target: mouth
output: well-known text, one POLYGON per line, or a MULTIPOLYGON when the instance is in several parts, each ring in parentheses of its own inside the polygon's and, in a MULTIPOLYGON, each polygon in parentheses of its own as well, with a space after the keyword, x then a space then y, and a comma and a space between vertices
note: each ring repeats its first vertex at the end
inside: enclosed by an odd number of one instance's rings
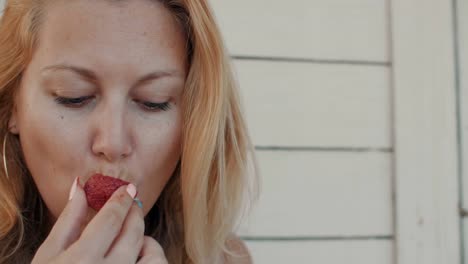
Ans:
POLYGON ((96 173, 87 180, 84 186, 84 189, 89 207, 93 208, 94 210, 99 211, 104 205, 107 201, 118 188, 122 186, 130 184, 130 182, 117 178, 110 176, 103 175, 103 174, 96 173))

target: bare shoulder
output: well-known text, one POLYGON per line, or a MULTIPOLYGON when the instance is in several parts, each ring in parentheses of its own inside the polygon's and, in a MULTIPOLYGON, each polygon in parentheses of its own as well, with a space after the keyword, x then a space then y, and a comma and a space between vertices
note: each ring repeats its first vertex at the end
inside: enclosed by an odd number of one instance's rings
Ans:
POLYGON ((225 257, 225 263, 223 264, 252 264, 253 262, 249 251, 244 241, 242 241, 239 237, 235 236, 232 236, 227 242, 227 248, 235 255, 230 255, 226 254, 225 257))

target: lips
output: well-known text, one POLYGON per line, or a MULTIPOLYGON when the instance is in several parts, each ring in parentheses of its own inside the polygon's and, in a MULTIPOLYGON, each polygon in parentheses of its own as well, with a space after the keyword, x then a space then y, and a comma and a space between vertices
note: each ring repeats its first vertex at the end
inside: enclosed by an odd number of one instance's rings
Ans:
POLYGON ((130 184, 130 182, 108 176, 105 176, 101 174, 96 174, 87 180, 84 186, 84 190, 86 194, 87 201, 89 206, 98 212, 102 208, 107 201, 118 188, 122 186, 130 184))

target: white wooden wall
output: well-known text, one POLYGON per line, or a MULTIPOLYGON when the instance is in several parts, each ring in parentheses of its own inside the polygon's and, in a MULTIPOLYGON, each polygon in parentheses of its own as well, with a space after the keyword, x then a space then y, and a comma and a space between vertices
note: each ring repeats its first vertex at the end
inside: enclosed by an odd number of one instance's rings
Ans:
MULTIPOLYGON (((238 74, 252 137, 257 147, 263 184, 261 199, 251 218, 246 221, 239 232, 250 247, 256 263, 365 263, 432 264, 461 263, 460 253, 459 182, 457 131, 453 0, 296 0, 290 1, 268 0, 211 0, 238 74)), ((466 0, 462 0, 465 9, 464 24, 467 24, 466 0)))
POLYGON ((289 1, 267 0, 211 0, 212 4, 236 68, 246 109, 246 116, 257 151, 263 183, 261 197, 257 208, 239 232, 252 252, 255 263, 313 263, 336 264, 346 263, 375 264, 393 264, 394 239, 392 203, 392 165, 393 147, 391 135, 391 108, 389 36, 389 6, 387 0, 301 0, 289 1))
POLYGON ((425 264, 460 263, 460 221, 458 208, 459 192, 457 131, 454 32, 453 0, 391 0, 392 28, 393 80, 395 163, 395 198, 396 256, 398 264, 425 264))

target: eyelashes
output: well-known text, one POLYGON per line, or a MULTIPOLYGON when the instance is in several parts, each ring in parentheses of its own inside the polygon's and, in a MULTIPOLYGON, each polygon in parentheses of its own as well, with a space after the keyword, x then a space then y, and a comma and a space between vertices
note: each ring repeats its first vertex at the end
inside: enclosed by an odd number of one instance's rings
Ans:
POLYGON ((82 97, 73 98, 63 97, 56 97, 55 100, 58 103, 69 107, 78 108, 82 106, 88 101, 94 97, 92 96, 86 96, 82 97))
POLYGON ((170 105, 169 102, 160 103, 146 102, 141 102, 141 103, 146 109, 151 111, 155 111, 159 110, 166 111, 170 109, 170 105))
MULTIPOLYGON (((81 97, 77 97, 73 98, 65 97, 57 97, 54 99, 58 104, 63 105, 70 108, 79 108, 85 106, 88 102, 94 98, 94 96, 85 96, 81 97)), ((169 102, 164 102, 160 103, 144 101, 139 100, 135 100, 135 102, 139 104, 143 109, 150 112, 165 111, 170 110, 171 106, 169 102)))

